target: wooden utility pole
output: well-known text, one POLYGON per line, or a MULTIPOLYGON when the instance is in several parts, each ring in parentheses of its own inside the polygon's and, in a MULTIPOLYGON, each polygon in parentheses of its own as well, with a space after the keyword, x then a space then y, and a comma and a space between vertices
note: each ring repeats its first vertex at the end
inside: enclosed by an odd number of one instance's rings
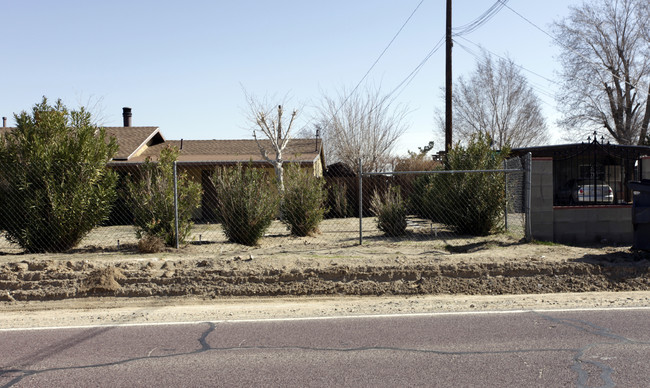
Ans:
POLYGON ((446 0, 446 76, 445 99, 446 103, 445 116, 445 152, 448 153, 453 145, 452 142, 452 48, 453 44, 452 39, 452 0, 446 0))

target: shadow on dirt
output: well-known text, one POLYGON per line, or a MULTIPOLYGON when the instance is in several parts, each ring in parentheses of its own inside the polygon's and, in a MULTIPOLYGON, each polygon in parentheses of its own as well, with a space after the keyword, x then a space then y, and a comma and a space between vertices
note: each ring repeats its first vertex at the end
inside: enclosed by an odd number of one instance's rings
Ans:
POLYGON ((588 254, 580 258, 569 260, 575 262, 580 262, 589 264, 605 266, 618 265, 630 265, 638 267, 643 267, 647 268, 650 267, 650 252, 646 251, 630 249, 631 250, 623 251, 609 252, 605 251, 601 254, 588 254))
POLYGON ((486 240, 481 242, 462 244, 458 245, 446 244, 445 249, 449 252, 453 254, 464 253, 471 253, 483 250, 488 250, 497 247, 512 247, 517 246, 522 244, 522 242, 514 241, 492 240, 486 240))

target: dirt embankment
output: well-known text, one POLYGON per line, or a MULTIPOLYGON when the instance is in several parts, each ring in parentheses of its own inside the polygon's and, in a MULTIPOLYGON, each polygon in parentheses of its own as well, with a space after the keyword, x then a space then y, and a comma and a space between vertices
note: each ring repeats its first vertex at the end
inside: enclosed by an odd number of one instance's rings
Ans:
POLYGON ((168 253, 156 256, 124 255, 59 255, 51 257, 6 256, 0 259, 0 301, 10 301, 67 299, 95 296, 136 297, 167 296, 198 296, 207 298, 225 296, 330 295, 398 295, 453 294, 484 295, 603 291, 633 291, 650 290, 650 254, 619 247, 595 247, 585 248, 509 243, 448 246, 443 249, 423 252, 420 248, 411 250, 406 246, 367 247, 345 248, 339 250, 304 252, 299 255, 274 251, 252 250, 236 255, 221 252, 218 256, 194 252, 168 253))

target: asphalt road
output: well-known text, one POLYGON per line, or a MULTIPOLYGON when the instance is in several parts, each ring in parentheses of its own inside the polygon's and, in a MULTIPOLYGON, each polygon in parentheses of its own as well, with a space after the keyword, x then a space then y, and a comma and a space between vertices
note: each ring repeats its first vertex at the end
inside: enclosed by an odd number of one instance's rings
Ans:
POLYGON ((37 387, 49 386, 82 387, 105 386, 115 387, 280 386, 380 386, 583 387, 650 387, 650 309, 611 309, 603 310, 470 313, 434 314, 253 321, 235 321, 27 330, 0 330, 0 387, 37 387))

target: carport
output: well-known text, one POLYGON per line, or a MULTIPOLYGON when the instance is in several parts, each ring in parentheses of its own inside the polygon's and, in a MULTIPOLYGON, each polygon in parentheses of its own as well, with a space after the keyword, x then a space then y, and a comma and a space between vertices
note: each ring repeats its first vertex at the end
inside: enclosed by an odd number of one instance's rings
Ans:
POLYGON ((605 242, 612 243, 631 244, 633 239, 632 212, 633 190, 629 187, 628 182, 650 177, 650 146, 629 146, 606 143, 594 135, 588 142, 513 149, 514 155, 532 154, 531 205, 531 231, 534 239, 561 243, 578 244, 605 242), (581 189, 575 182, 590 184, 596 187, 604 186, 605 193, 611 187, 611 196, 607 196, 577 200, 575 191, 581 189))

